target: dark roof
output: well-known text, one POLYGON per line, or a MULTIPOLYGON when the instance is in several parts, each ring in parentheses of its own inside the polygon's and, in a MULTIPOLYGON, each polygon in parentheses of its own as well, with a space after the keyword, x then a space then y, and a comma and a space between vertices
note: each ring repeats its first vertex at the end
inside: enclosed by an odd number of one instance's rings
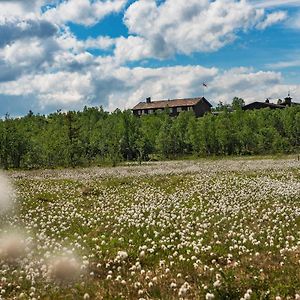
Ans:
POLYGON ((151 109, 162 109, 166 108, 179 107, 194 106, 200 102, 206 102, 211 108, 212 106, 204 97, 200 97, 198 98, 194 98, 178 99, 166 100, 152 101, 148 103, 146 102, 141 102, 134 106, 132 110, 151 109))
POLYGON ((264 102, 260 102, 256 101, 256 102, 251 103, 244 106, 243 107, 242 109, 244 110, 251 109, 268 108, 285 108, 285 105, 270 103, 264 102))

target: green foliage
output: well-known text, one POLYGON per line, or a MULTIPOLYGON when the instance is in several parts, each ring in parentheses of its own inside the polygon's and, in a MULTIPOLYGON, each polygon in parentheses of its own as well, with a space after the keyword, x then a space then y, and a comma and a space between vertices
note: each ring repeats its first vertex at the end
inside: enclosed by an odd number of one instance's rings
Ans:
POLYGON ((234 97, 232 101, 232 108, 235 110, 241 109, 245 104, 245 103, 244 99, 238 97, 234 97))
POLYGON ((46 116, 36 115, 32 112, 22 118, 11 118, 7 116, 0 123, 0 165, 4 168, 16 168, 67 167, 84 166, 109 163, 115 165, 122 161, 142 161, 158 155, 165 158, 171 158, 192 155, 202 156, 213 155, 241 155, 287 153, 299 151, 300 145, 300 106, 289 107, 283 110, 274 110, 266 109, 251 111, 243 111, 239 109, 243 104, 243 99, 234 97, 232 107, 236 108, 232 113, 227 109, 220 109, 218 115, 207 114, 201 118, 196 118, 192 112, 181 112, 178 117, 172 119, 166 111, 160 114, 146 115, 139 118, 134 116, 129 110, 123 111, 117 110, 111 113, 106 112, 100 107, 85 108, 80 112, 71 111, 66 113, 58 112, 46 116))

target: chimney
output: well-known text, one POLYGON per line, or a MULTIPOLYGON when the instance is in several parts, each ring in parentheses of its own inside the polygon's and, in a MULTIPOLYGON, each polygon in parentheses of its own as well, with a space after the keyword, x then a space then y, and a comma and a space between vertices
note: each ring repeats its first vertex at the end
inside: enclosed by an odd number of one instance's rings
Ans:
POLYGON ((284 103, 286 106, 291 106, 292 102, 292 98, 290 97, 290 93, 288 93, 288 96, 283 100, 285 100, 284 103))
POLYGON ((267 98, 265 101, 265 103, 270 103, 269 99, 267 98))
POLYGON ((146 99, 146 103, 151 103, 151 97, 147 97, 146 99))

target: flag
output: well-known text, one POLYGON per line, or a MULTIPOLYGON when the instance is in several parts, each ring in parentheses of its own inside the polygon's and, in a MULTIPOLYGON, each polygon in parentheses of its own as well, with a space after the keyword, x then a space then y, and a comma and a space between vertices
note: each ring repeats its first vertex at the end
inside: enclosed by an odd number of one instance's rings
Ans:
POLYGON ((203 82, 203 86, 206 87, 207 87, 207 84, 203 82))

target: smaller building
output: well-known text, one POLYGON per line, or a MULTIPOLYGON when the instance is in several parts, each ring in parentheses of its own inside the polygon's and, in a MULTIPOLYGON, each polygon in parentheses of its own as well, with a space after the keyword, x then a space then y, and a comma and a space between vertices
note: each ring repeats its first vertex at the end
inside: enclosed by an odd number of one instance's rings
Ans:
POLYGON ((151 98, 147 98, 145 102, 141 102, 132 108, 133 114, 137 116, 152 114, 156 112, 160 112, 168 109, 170 116, 176 116, 182 111, 193 111, 196 117, 202 117, 206 112, 210 112, 212 105, 208 101, 208 100, 203 97, 199 97, 197 98, 193 98, 179 99, 152 101, 151 98))
POLYGON ((291 99, 290 94, 288 94, 288 95, 284 100, 284 101, 279 100, 277 104, 273 103, 270 103, 269 99, 265 99, 267 100, 264 102, 260 102, 256 101, 246 105, 241 109, 246 110, 250 110, 266 108, 275 109, 282 109, 295 105, 299 105, 299 103, 293 102, 292 101, 292 97, 291 99))

